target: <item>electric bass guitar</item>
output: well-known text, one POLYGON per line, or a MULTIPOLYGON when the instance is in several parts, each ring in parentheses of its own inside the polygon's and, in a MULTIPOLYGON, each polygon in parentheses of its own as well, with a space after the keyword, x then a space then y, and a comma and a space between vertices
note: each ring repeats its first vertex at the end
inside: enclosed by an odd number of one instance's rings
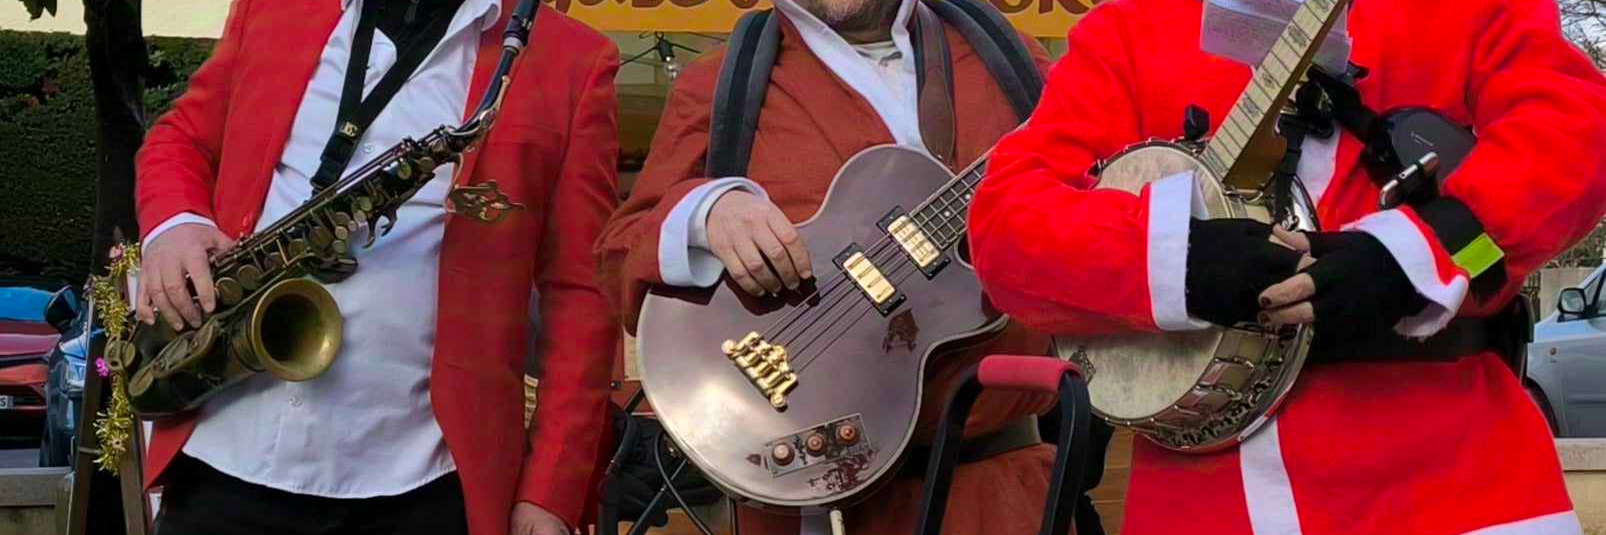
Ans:
POLYGON ((967 206, 985 171, 985 157, 957 175, 924 153, 895 146, 878 146, 855 155, 838 172, 819 211, 797 228, 810 249, 815 279, 776 298, 752 297, 726 278, 713 289, 654 288, 643 303, 636 334, 638 368, 642 384, 658 418, 685 456, 728 494, 761 507, 807 513, 852 505, 892 473, 911 437, 920 405, 925 367, 932 356, 998 333, 1008 320, 987 303, 974 273, 957 246, 965 234, 967 206))

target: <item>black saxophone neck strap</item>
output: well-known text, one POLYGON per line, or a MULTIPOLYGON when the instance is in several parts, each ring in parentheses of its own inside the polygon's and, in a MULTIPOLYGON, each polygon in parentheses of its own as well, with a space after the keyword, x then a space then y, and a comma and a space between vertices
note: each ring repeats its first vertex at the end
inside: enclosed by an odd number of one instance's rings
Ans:
POLYGON ((386 106, 399 92, 404 84, 417 70, 443 37, 455 13, 449 9, 438 10, 418 38, 411 40, 398 54, 397 61, 364 98, 364 84, 373 42, 383 0, 365 0, 362 5, 358 24, 353 38, 334 129, 321 155, 319 168, 311 179, 315 191, 334 185, 350 161, 359 142, 368 128, 386 106))

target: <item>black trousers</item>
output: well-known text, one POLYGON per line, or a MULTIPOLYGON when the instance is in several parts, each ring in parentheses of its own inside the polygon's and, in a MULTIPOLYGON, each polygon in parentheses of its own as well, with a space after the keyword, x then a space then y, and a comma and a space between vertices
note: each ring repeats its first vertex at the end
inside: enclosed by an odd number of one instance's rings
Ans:
POLYGON ((155 535, 467 535, 467 527, 461 484, 454 472, 401 495, 359 499, 339 499, 295 494, 246 482, 220 472, 193 458, 181 456, 175 462, 162 495, 155 530, 155 535))

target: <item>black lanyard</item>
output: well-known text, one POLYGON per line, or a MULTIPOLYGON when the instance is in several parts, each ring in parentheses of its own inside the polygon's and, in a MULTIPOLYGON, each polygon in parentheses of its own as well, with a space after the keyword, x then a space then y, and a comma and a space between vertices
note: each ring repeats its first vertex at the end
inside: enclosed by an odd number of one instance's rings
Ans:
POLYGON ((314 189, 319 190, 331 186, 337 181, 352 157, 359 140, 384 108, 399 92, 405 82, 421 65, 427 56, 442 39, 455 11, 450 9, 439 10, 422 35, 400 51, 396 62, 369 93, 366 98, 362 97, 366 72, 379 15, 379 9, 385 0, 364 0, 352 45, 334 131, 327 143, 321 157, 320 167, 311 179, 314 189))

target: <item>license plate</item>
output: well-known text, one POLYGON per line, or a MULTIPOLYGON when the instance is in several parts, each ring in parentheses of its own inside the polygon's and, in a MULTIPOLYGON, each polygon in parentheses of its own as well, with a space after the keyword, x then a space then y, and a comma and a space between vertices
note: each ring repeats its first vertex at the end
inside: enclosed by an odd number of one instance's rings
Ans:
POLYGON ((0 410, 10 409, 14 407, 14 397, 9 395, 0 395, 0 410))

